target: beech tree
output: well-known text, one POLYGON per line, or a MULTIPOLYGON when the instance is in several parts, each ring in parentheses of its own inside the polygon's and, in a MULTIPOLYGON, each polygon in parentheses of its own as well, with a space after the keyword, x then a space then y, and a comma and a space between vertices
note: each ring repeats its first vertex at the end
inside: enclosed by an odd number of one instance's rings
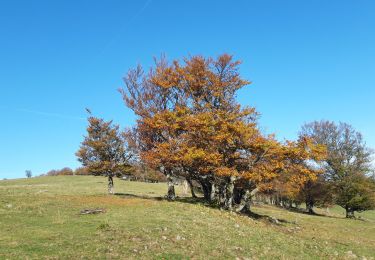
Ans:
POLYGON ((311 180, 305 183, 299 191, 297 196, 297 200, 302 203, 303 202, 305 203, 307 212, 311 214, 315 214, 313 209, 315 206, 322 207, 328 207, 334 205, 333 198, 333 194, 332 185, 325 180, 323 175, 321 175, 315 180, 311 180))
POLYGON ((250 83, 240 77, 239 70, 240 61, 233 61, 232 56, 225 54, 215 59, 196 56, 184 59, 183 64, 176 60, 169 64, 163 56, 160 60, 155 60, 155 67, 145 74, 141 66, 129 71, 124 79, 126 88, 120 90, 126 104, 138 117, 135 129, 141 159, 149 166, 162 172, 168 179, 168 198, 173 200, 175 196, 173 182, 173 177, 186 178, 189 182, 194 181, 201 184, 205 199, 226 209, 244 212, 250 211, 250 198, 258 191, 272 186, 272 180, 281 174, 288 172, 292 182, 301 185, 309 179, 315 179, 319 172, 306 166, 305 161, 312 159, 320 160, 324 155, 323 146, 314 144, 307 138, 301 138, 295 142, 280 143, 271 135, 263 135, 257 125, 258 114, 253 107, 240 107, 235 97, 237 91, 250 83))
POLYGON ((89 172, 94 175, 103 175, 108 177, 108 190, 109 194, 114 194, 114 187, 113 176, 119 176, 128 171, 129 171, 130 167, 129 161, 131 157, 131 153, 126 148, 126 142, 124 136, 120 133, 118 125, 114 125, 111 121, 105 121, 102 119, 92 116, 90 112, 88 119, 87 136, 85 136, 80 148, 77 152, 76 155, 84 167, 86 167, 89 172))
MULTIPOLYGON (((313 210, 314 205, 327 205, 329 202, 328 198, 325 193, 322 193, 323 186, 321 173, 323 173, 322 169, 316 166, 316 163, 324 159, 326 155, 326 150, 324 146, 315 146, 311 145, 312 140, 304 136, 301 136, 298 142, 300 147, 299 153, 303 154, 303 150, 316 149, 309 152, 310 156, 306 154, 298 159, 295 154, 294 156, 288 155, 287 158, 293 158, 293 165, 301 167, 296 171, 291 169, 287 169, 280 173, 272 182, 269 189, 264 190, 262 197, 269 203, 289 208, 298 207, 301 203, 305 202, 308 213, 314 213, 313 210), (308 175, 301 174, 304 168, 307 170, 308 175)), ((287 150, 291 150, 290 146, 287 150)))
POLYGON ((324 167, 324 178, 332 190, 335 203, 346 209, 346 217, 350 218, 354 217, 354 212, 367 210, 375 208, 375 187, 370 175, 372 171, 371 164, 373 151, 368 148, 365 143, 361 134, 354 129, 351 125, 344 123, 335 124, 334 122, 326 121, 316 121, 306 124, 302 127, 301 135, 308 136, 317 144, 323 144, 327 147, 328 155, 322 166, 324 167))

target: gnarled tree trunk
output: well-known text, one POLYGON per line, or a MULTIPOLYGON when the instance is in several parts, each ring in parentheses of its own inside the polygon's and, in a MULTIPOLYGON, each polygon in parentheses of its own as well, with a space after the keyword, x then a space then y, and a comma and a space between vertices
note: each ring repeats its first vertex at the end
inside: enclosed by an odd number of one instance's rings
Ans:
POLYGON ((210 182, 205 179, 199 181, 201 185, 204 196, 204 199, 209 202, 211 197, 211 186, 210 182))
POLYGON ((216 200, 216 187, 214 183, 212 183, 211 187, 210 200, 211 202, 215 202, 216 200))
POLYGON ((253 196, 257 193, 259 189, 257 187, 250 192, 250 191, 248 188, 242 196, 239 204, 234 211, 244 213, 246 214, 251 212, 251 200, 253 196))
POLYGON ((110 194, 114 194, 114 187, 113 176, 109 174, 108 177, 108 193, 110 194))
POLYGON ((223 185, 219 185, 217 190, 218 196, 218 203, 220 206, 221 207, 225 208, 226 194, 226 186, 224 183, 223 185))
POLYGON ((345 208, 346 210, 346 218, 355 218, 354 211, 355 210, 350 209, 352 208, 347 207, 345 208))
POLYGON ((228 184, 226 188, 226 193, 225 208, 232 212, 233 209, 233 203, 234 187, 234 183, 236 179, 235 176, 230 176, 229 179, 228 184))
POLYGON ((197 197, 194 191, 194 187, 191 179, 190 178, 186 178, 188 184, 190 188, 192 197, 194 198, 198 198, 197 197))
POLYGON ((175 195, 175 190, 174 186, 173 179, 170 173, 167 173, 166 177, 167 179, 168 188, 167 199, 170 200, 175 200, 176 196, 175 195))
POLYGON ((314 204, 312 200, 306 200, 306 209, 309 214, 314 214, 314 209, 313 211, 314 204))

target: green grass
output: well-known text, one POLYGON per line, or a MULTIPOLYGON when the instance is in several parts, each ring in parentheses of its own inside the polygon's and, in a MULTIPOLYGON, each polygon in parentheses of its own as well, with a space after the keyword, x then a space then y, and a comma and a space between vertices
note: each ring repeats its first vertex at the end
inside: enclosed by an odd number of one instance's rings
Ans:
MULTIPOLYGON (((344 212, 339 208, 331 209, 329 216, 313 216, 289 211, 269 206, 254 206, 253 211, 258 214, 275 217, 284 220, 281 225, 275 225, 263 218, 257 220, 212 208, 196 203, 187 203, 187 199, 173 202, 157 199, 165 194, 166 184, 152 184, 115 180, 115 191, 123 195, 110 196, 106 194, 106 181, 105 177, 65 176, 63 177, 43 177, 27 179, 0 181, 0 259, 104 259, 233 259, 344 259, 356 256, 371 259, 375 254, 375 211, 370 211, 359 214, 363 220, 349 220, 344 218, 344 212), (106 213, 94 215, 79 215, 80 209, 97 207, 106 209, 106 213)), ((177 189, 177 193, 182 197, 181 190, 177 189)))

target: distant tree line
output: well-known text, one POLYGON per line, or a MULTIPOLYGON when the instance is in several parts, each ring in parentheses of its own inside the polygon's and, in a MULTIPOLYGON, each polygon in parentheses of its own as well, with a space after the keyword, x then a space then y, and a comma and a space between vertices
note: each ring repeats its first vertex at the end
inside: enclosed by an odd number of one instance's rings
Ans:
MULTIPOLYGON (((121 172, 117 177, 123 177, 123 179, 134 181, 150 182, 154 183, 161 182, 165 182, 166 180, 164 175, 159 172, 149 168, 147 166, 139 164, 133 164, 130 171, 121 172)), ((89 171, 88 167, 81 167, 74 169, 74 170, 68 167, 63 167, 65 168, 55 170, 51 170, 44 174, 39 175, 42 176, 69 176, 78 175, 84 176, 93 175, 99 175, 89 171)))
POLYGON ((80 167, 74 170, 68 167, 65 167, 61 169, 55 169, 51 170, 46 173, 41 175, 42 176, 61 176, 78 175, 90 175, 89 171, 84 167, 80 167))
POLYGON ((256 199, 282 206, 291 207, 305 203, 308 211, 312 214, 314 206, 326 206, 337 204, 345 208, 348 218, 354 216, 354 212, 375 208, 375 188, 371 165, 372 151, 366 147, 361 135, 348 124, 336 124, 328 121, 314 122, 303 126, 297 140, 278 141, 273 135, 267 135, 260 130, 258 123, 259 114, 254 107, 243 107, 236 100, 237 92, 250 83, 241 77, 239 71, 240 62, 233 60, 232 56, 225 54, 216 59, 195 56, 170 63, 163 57, 159 60, 155 60, 155 66, 145 73, 141 66, 129 71, 124 79, 125 87, 120 91, 127 107, 131 109, 137 117, 136 126, 120 132, 119 126, 94 116, 89 111, 87 134, 76 154, 79 160, 90 173, 108 176, 108 192, 113 194, 113 177, 137 172, 134 167, 138 164, 138 171, 144 167, 163 175, 167 181, 167 198, 172 201, 176 197, 174 187, 176 179, 187 181, 193 193, 197 186, 206 201, 223 209, 245 213, 250 212, 252 200, 256 199))

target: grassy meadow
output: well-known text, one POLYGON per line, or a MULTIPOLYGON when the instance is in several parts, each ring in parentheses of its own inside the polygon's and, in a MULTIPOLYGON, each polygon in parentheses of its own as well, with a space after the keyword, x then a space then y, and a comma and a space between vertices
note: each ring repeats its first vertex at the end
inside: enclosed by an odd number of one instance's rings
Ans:
POLYGON ((106 178, 89 176, 60 176, 0 181, 0 259, 355 259, 375 259, 375 211, 370 211, 358 214, 362 220, 353 220, 345 219, 344 211, 336 206, 327 213, 323 210, 317 210, 323 216, 313 216, 265 205, 252 207, 258 217, 252 218, 235 214, 210 207, 194 201, 184 195, 181 189, 177 187, 178 200, 174 202, 164 201, 163 196, 166 191, 166 183, 155 184, 115 180, 115 195, 107 195, 106 178), (94 215, 79 215, 80 211, 87 208, 104 208, 107 212, 94 215), (267 216, 279 219, 280 225, 270 222, 267 216))

